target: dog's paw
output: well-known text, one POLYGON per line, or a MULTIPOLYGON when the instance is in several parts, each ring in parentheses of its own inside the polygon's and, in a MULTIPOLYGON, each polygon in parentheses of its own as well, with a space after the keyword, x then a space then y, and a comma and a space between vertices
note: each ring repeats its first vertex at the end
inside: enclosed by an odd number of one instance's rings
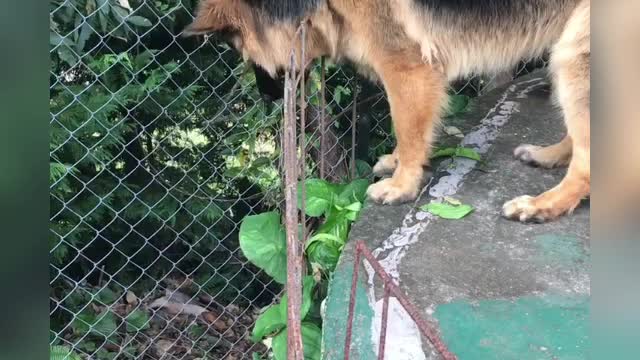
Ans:
POLYGON ((525 195, 513 199, 503 204, 502 213, 504 217, 522 222, 528 222, 543 223, 557 218, 565 213, 572 211, 575 206, 568 208, 564 208, 554 207, 552 201, 546 201, 540 197, 534 197, 525 195))
POLYGON ((523 144, 519 146, 514 150, 514 157, 519 160, 525 163, 535 165, 535 161, 533 155, 534 151, 541 147, 533 145, 527 144, 523 144))
POLYGON ((545 168, 551 168, 568 165, 571 156, 568 157, 553 151, 550 151, 550 147, 545 147, 527 144, 523 144, 514 149, 514 157, 526 164, 533 166, 545 168))
POLYGON ((413 200, 418 196, 418 187, 413 184, 399 184, 391 178, 387 178, 370 185, 367 191, 368 197, 378 204, 397 204, 413 200))
POLYGON ((397 159, 394 155, 388 154, 390 155, 384 155, 380 157, 375 165, 374 164, 373 171, 374 175, 381 177, 381 176, 392 173, 396 169, 397 165, 397 159))
MULTIPOLYGON (((537 214, 538 210, 533 203, 533 197, 527 195, 518 197, 507 202, 503 205, 502 212, 503 216, 510 219, 518 220, 522 222, 527 222, 534 218, 537 214)), ((544 221, 542 218, 540 220, 544 221)))

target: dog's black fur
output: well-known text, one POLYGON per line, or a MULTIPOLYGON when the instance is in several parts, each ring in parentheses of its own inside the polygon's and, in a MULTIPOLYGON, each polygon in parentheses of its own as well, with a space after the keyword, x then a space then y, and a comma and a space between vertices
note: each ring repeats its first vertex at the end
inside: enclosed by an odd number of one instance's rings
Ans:
POLYGON ((263 12, 267 18, 274 22, 281 21, 300 21, 308 12, 313 10, 325 0, 245 0, 250 6, 263 12))
POLYGON ((284 87, 282 83, 282 79, 275 79, 270 76, 263 68, 255 64, 254 63, 253 68, 256 80, 257 87, 261 95, 261 97, 265 102, 269 102, 277 100, 283 98, 284 92, 284 87))
POLYGON ((534 3, 540 0, 414 0, 432 10, 458 11, 469 11, 469 10, 480 13, 493 14, 503 12, 523 3, 534 3))
MULTIPOLYGON (((564 3, 568 0, 413 0, 418 4, 428 9, 431 13, 440 14, 453 19, 454 24, 460 19, 460 26, 465 27, 469 26, 476 27, 478 22, 485 24, 502 21, 502 19, 511 19, 504 14, 531 14, 537 12, 540 8, 553 2, 564 3)), ((263 18, 272 23, 277 22, 294 22, 299 21, 321 4, 328 1, 330 6, 331 0, 242 0, 263 14, 263 18)), ((277 100, 282 98, 283 87, 281 79, 274 79, 259 66, 254 66, 254 70, 258 88, 264 100, 269 101, 277 100)))
MULTIPOLYGON (((432 11, 444 13, 469 15, 470 14, 485 18, 491 18, 513 13, 513 11, 528 9, 535 9, 537 4, 547 0, 413 0, 432 11)), ((250 6, 263 12, 267 17, 273 21, 294 21, 302 19, 308 12, 313 10, 320 4, 331 0, 245 0, 250 6)), ((566 0, 555 0, 561 3, 566 0)))

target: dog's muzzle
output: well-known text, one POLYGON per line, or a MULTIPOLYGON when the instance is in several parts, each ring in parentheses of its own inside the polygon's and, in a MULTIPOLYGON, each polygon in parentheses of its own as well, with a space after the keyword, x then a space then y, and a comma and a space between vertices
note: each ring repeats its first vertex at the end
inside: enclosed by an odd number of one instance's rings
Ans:
POLYGON ((253 65, 257 86, 263 100, 264 101, 269 102, 277 100, 282 99, 284 94, 284 88, 282 78, 275 79, 270 76, 263 68, 258 65, 254 63, 253 65))

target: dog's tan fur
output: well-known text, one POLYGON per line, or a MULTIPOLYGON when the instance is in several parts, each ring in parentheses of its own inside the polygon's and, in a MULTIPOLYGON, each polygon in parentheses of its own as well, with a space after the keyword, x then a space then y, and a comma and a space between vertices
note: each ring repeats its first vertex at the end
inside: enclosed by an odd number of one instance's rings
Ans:
MULTIPOLYGON (((445 13, 434 13, 412 0, 325 0, 308 14, 307 49, 310 58, 328 56, 336 60, 347 59, 381 82, 387 93, 398 144, 393 154, 384 156, 374 168, 378 171, 394 171, 393 176, 370 186, 368 193, 373 200, 383 203, 394 203, 413 199, 418 195, 423 173, 423 166, 427 165, 435 126, 446 99, 446 87, 449 80, 474 73, 490 73, 508 69, 523 59, 539 56, 551 49, 551 65, 557 100, 564 114, 568 135, 559 143, 545 148, 527 145, 516 148, 516 157, 546 167, 569 165, 567 175, 558 186, 536 197, 520 197, 506 203, 502 210, 505 216, 523 221, 533 220, 545 221, 572 211, 590 191, 590 113, 589 108, 590 86, 590 0, 539 0, 532 15, 527 13, 493 17, 491 24, 480 18, 462 18, 445 13)), ((270 21, 242 0, 202 0, 194 22, 186 31, 192 34, 205 33, 229 28, 233 30, 232 42, 245 58, 253 61, 273 75, 281 68, 286 68, 292 44, 296 44, 295 33, 298 24, 291 21, 270 21)))

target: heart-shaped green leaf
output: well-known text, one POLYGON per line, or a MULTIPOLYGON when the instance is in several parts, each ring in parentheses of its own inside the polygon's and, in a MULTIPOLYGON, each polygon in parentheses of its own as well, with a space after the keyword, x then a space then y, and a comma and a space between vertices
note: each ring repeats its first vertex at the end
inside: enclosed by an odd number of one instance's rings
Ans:
POLYGON ((262 340, 265 336, 272 334, 280 330, 286 326, 286 314, 281 314, 280 309, 280 305, 276 304, 272 305, 263 313, 257 319, 252 332, 252 339, 254 342, 258 342, 262 340), (283 317, 285 320, 283 321, 283 317))
POLYGON ((332 241, 322 242, 318 241, 310 245, 307 249, 307 256, 310 262, 315 263, 319 265, 324 269, 329 271, 333 271, 338 261, 340 254, 341 245, 339 243, 332 241))
POLYGON ((338 205, 343 206, 347 206, 352 203, 357 202, 364 203, 366 196, 366 191, 369 185, 369 181, 366 179, 357 179, 348 184, 341 186, 337 201, 338 205))
POLYGON ((286 283, 287 269, 286 242, 286 236, 285 231, 280 221, 280 214, 277 212, 268 212, 260 214, 245 217, 241 225, 239 235, 241 249, 246 258, 255 265, 262 269, 276 281, 281 284, 286 283))
MULTIPOLYGON (((287 310, 288 296, 285 294, 281 300, 280 304, 272 305, 263 313, 259 316, 252 332, 252 340, 256 343, 266 336, 273 334, 285 327, 287 323, 287 310)), ((315 279, 311 276, 306 276, 303 280, 303 293, 301 309, 301 319, 304 320, 310 309, 312 304, 312 296, 315 285, 315 279)))
MULTIPOLYGON (((324 215, 331 207, 337 192, 338 187, 324 180, 318 179, 309 179, 304 182, 305 188, 305 212, 308 216, 317 217, 324 215)), ((298 186, 298 208, 302 208, 302 198, 301 183, 298 186)))

